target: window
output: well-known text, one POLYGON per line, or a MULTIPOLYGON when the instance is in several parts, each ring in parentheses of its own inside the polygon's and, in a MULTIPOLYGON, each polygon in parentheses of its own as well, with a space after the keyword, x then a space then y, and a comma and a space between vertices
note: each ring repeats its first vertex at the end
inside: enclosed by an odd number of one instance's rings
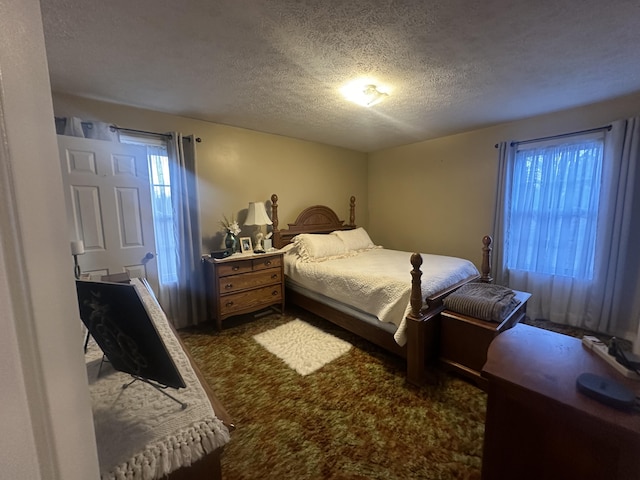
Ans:
POLYGON ((146 146, 147 151, 154 230, 157 256, 156 254, 159 281, 161 285, 165 285, 177 282, 177 249, 172 206, 169 168, 166 141, 159 139, 120 134, 120 142, 146 146))
POLYGON ((147 146, 147 152, 150 168, 151 195, 154 227, 156 241, 159 282, 164 285, 177 282, 177 248, 174 224, 168 159, 166 147, 147 146))
POLYGON ((519 146, 512 171, 511 196, 507 209, 506 252, 507 269, 518 270, 583 279, 592 279, 594 273, 596 232, 602 170, 603 138, 585 137, 559 145, 535 145, 519 146))

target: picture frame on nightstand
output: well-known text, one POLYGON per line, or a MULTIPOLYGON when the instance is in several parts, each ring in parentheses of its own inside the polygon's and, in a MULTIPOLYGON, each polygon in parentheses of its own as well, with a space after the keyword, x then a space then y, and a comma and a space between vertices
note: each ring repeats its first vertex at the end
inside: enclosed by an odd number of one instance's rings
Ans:
POLYGON ((252 242, 250 237, 242 237, 241 236, 240 241, 241 252, 244 253, 252 252, 253 248, 252 247, 252 242))

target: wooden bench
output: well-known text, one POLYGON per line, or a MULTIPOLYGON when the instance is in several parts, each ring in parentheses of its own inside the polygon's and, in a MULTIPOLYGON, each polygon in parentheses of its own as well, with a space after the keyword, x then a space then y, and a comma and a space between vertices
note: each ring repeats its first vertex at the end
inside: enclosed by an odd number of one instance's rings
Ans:
MULTIPOLYGON (((122 283, 135 283, 141 300, 159 336, 183 377, 186 387, 170 397, 178 403, 187 396, 192 414, 168 400, 155 401, 164 392, 162 385, 152 388, 156 383, 127 388, 125 394, 122 386, 131 384, 138 378, 109 367, 106 373, 102 371, 103 351, 94 343, 88 350, 85 343, 88 381, 93 404, 96 439, 101 470, 105 476, 114 475, 125 472, 135 478, 165 478, 169 480, 222 480, 221 454, 228 439, 219 427, 212 428, 209 440, 215 449, 200 456, 193 455, 168 462, 173 470, 163 476, 165 457, 172 447, 170 438, 188 437, 193 426, 209 421, 213 426, 212 416, 223 424, 230 433, 235 429, 231 418, 208 383, 180 337, 164 314, 146 280, 142 279, 123 280, 122 283), (129 443, 124 450, 114 452, 111 440, 114 434, 113 424, 121 428, 123 437, 130 432, 129 443), (136 465, 143 465, 145 454, 149 465, 154 465, 143 476, 142 467, 136 471, 136 465), (162 432, 155 436, 150 433, 157 430, 162 432), (96 412, 99 412, 99 421, 96 422, 96 412)), ((193 445, 185 447, 207 451, 199 432, 192 435, 193 445)), ((131 348, 132 341, 126 345, 131 348)))

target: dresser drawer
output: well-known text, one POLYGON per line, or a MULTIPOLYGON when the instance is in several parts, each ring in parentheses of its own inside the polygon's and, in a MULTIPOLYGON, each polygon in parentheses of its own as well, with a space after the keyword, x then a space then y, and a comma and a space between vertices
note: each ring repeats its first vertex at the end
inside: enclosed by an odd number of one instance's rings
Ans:
POLYGON ((240 260, 222 263, 217 268, 219 277, 233 275, 277 267, 282 265, 282 256, 268 256, 268 257, 246 260, 240 260))
POLYGON ((217 267, 218 276, 220 277, 245 273, 253 271, 252 262, 244 260, 239 260, 237 261, 221 263, 217 267))
POLYGON ((219 278, 219 290, 221 295, 261 286, 268 285, 271 283, 281 283, 282 275, 280 268, 273 268, 273 269, 251 272, 219 278))
POLYGON ((270 256, 268 257, 260 258, 252 260, 252 266, 253 270, 259 270, 277 267, 280 267, 282 264, 282 256, 270 256))
POLYGON ((265 305, 276 303, 282 300, 282 283, 274 285, 222 296, 220 299, 220 311, 221 315, 225 316, 237 311, 244 310, 265 305))

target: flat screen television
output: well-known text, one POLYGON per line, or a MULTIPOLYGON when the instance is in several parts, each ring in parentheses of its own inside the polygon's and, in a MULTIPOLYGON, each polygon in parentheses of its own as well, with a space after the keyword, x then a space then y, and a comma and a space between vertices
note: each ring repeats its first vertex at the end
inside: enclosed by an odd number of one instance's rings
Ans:
POLYGON ((116 283, 86 280, 76 280, 77 293, 81 319, 96 342, 114 368, 143 380, 156 382, 162 386, 185 389, 186 385, 158 332, 135 286, 127 283, 116 283))

